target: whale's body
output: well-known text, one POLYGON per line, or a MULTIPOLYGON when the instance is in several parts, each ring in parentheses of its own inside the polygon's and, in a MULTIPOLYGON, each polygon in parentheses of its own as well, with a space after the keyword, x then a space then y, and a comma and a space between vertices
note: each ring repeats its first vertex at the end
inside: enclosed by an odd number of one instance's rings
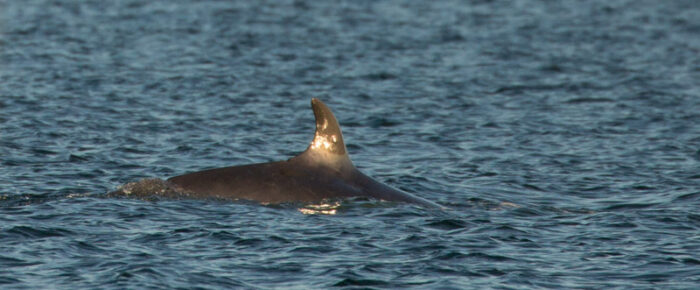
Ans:
POLYGON ((187 192, 193 197, 256 201, 268 204, 291 202, 315 202, 331 198, 366 197, 389 201, 408 202, 433 207, 440 207, 434 203, 398 190, 378 182, 357 170, 349 158, 338 122, 328 107, 315 97, 311 102, 316 120, 316 130, 314 139, 303 153, 284 161, 244 165, 206 170, 173 177, 166 181, 179 191, 187 192))

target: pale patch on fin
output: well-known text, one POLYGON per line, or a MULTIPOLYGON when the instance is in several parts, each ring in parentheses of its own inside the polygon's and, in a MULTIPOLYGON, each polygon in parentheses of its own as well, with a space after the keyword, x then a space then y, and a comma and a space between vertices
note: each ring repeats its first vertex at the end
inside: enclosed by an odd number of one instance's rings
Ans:
POLYGON ((316 98, 312 98, 311 103, 315 118, 316 124, 316 128, 313 140, 305 151, 296 157, 304 159, 314 164, 321 164, 328 165, 332 167, 347 169, 354 168, 347 153, 347 151, 339 124, 333 113, 323 102, 316 98))
POLYGON ((335 117, 329 108, 317 98, 312 98, 311 103, 316 121, 316 129, 314 138, 307 150, 323 150, 335 154, 342 155, 346 155, 347 151, 343 139, 342 133, 339 125, 335 117))

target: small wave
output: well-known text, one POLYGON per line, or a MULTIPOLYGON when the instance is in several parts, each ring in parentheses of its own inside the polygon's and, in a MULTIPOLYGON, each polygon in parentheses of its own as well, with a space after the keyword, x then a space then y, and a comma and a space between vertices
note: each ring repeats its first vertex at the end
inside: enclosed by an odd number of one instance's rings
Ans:
POLYGON ((579 104, 598 103, 608 103, 615 102, 614 100, 606 98, 587 98, 583 97, 585 98, 576 98, 570 99, 564 102, 564 103, 571 104, 579 104))
POLYGON ((74 233, 68 230, 63 229, 59 228, 45 228, 41 227, 21 226, 16 226, 4 231, 5 234, 17 236, 24 238, 34 239, 37 238, 59 237, 68 236, 74 234, 74 233))

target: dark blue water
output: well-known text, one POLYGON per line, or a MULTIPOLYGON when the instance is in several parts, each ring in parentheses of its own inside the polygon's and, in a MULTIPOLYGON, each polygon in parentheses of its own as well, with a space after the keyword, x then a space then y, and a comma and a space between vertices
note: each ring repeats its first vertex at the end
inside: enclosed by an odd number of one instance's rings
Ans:
POLYGON ((0 0, 0 288, 326 288, 332 286, 383 288, 698 288, 700 284, 700 6, 696 1, 373 1, 22 1, 0 0), (378 180, 452 209, 443 213, 406 204, 354 199, 330 206, 336 213, 303 210, 304 205, 263 206, 255 204, 200 200, 144 200, 103 198, 104 193, 143 178, 164 178, 202 169, 285 159, 304 150, 313 137, 314 123, 309 98, 319 97, 333 109, 341 124, 352 160, 362 171, 378 180))

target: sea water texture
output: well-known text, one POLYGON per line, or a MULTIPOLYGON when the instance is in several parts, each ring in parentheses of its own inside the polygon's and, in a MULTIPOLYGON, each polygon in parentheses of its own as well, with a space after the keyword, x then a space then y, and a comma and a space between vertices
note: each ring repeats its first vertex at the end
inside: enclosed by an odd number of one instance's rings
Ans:
POLYGON ((343 288, 501 289, 554 288, 605 289, 698 289, 700 280, 700 6, 697 1, 520 1, 98 1, 0 0, 0 289, 106 289, 343 288), (329 202, 325 205, 268 205, 210 200, 105 198, 105 193, 144 178, 165 178, 203 169, 287 159, 304 150, 313 137, 314 119, 308 102, 316 96, 330 106, 340 122, 351 158, 360 170, 384 183, 450 208, 438 211, 407 204, 360 199, 329 202))

